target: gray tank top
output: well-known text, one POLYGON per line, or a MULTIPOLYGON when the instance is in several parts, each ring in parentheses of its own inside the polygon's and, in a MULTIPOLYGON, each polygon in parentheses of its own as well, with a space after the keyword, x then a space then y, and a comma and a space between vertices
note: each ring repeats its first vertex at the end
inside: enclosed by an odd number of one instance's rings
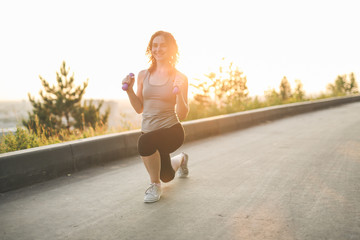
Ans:
POLYGON ((142 132, 146 133, 152 131, 162 128, 168 128, 180 122, 175 111, 176 97, 173 93, 173 80, 171 76, 166 83, 162 85, 153 85, 149 82, 150 78, 150 74, 148 70, 145 77, 143 84, 143 102, 142 125, 142 132))

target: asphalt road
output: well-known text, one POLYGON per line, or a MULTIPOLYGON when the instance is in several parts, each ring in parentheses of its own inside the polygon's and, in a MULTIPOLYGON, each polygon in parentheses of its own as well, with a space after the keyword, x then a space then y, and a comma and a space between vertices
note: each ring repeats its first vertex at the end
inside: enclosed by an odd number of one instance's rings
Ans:
POLYGON ((276 240, 313 239, 356 240, 360 239, 360 102, 287 118, 267 123, 243 130, 186 144, 180 150, 188 153, 190 157, 189 164, 190 173, 188 179, 176 179, 170 183, 164 184, 162 198, 159 202, 151 204, 143 204, 143 195, 148 183, 147 173, 139 157, 130 158, 102 167, 88 170, 54 180, 0 195, 0 239, 28 240, 83 239, 139 239, 143 240, 208 239, 220 240, 225 239, 272 239, 276 240))

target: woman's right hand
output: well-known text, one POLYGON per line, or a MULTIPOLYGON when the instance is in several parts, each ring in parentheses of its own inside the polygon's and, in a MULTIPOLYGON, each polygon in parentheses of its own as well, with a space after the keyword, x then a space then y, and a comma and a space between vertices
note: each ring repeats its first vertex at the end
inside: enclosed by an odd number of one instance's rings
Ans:
POLYGON ((135 78, 134 74, 131 73, 127 75, 122 81, 123 90, 127 91, 133 88, 134 82, 135 82, 135 78), (127 88, 125 89, 124 90, 124 85, 127 84, 127 88))

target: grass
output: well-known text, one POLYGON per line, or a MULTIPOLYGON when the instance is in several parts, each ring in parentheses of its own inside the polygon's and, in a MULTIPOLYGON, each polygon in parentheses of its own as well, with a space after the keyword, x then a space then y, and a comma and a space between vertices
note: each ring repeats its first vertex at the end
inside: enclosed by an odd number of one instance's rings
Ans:
POLYGON ((283 100, 279 97, 264 100, 260 100, 258 97, 250 98, 238 103, 230 104, 220 107, 218 105, 215 101, 211 102, 206 105, 197 103, 193 101, 190 104, 190 111, 188 116, 186 120, 192 120, 220 115, 227 114, 244 111, 261 108, 267 107, 298 102, 301 102, 317 100, 339 96, 345 96, 345 94, 340 94, 336 95, 330 94, 325 94, 323 93, 318 96, 314 97, 315 96, 301 99, 291 98, 283 100))
POLYGON ((59 143, 91 137, 112 133, 119 132, 127 131, 131 129, 131 124, 128 124, 127 126, 109 129, 106 125, 97 125, 95 128, 89 127, 83 130, 76 129, 69 132, 66 130, 62 130, 53 135, 49 134, 45 129, 41 129, 41 131, 35 131, 31 129, 29 130, 25 128, 21 127, 17 127, 17 130, 13 133, 9 133, 1 137, 0 142, 0 153, 4 153, 9 152, 42 146, 59 143))
MULTIPOLYGON (((29 130, 18 126, 16 132, 3 135, 0 140, 0 153, 4 153, 47 145, 92 137, 106 134, 126 131, 135 129, 133 125, 129 122, 123 121, 122 126, 116 129, 108 129, 106 125, 97 125, 95 128, 89 127, 83 130, 76 129, 69 132, 66 130, 59 131, 55 134, 52 135, 44 129, 29 130)), ((244 101, 232 104, 229 104, 221 107, 215 102, 211 102, 205 106, 194 101, 190 101, 190 111, 186 121, 220 115, 243 111, 283 104, 315 100, 333 97, 336 95, 322 94, 320 96, 303 99, 299 100, 300 99, 291 98, 284 101, 279 98, 275 98, 262 101, 257 98, 249 98, 244 101)), ((337 96, 345 96, 343 94, 337 96)))

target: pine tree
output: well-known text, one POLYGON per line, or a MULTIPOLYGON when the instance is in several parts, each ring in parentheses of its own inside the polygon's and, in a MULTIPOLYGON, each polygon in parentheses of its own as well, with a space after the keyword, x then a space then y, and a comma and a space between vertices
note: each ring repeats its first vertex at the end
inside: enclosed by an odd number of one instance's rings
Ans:
MULTIPOLYGON (((48 136, 65 129, 70 133, 71 129, 80 127, 78 126, 83 124, 83 119, 75 118, 82 114, 85 116, 93 114, 98 115, 95 121, 103 121, 102 124, 106 124, 107 118, 109 113, 108 112, 103 116, 99 116, 99 110, 102 104, 97 108, 91 104, 88 106, 81 107, 81 102, 88 84, 88 78, 81 86, 75 86, 74 81, 74 72, 71 76, 69 75, 70 69, 66 67, 65 61, 64 60, 60 68, 60 72, 56 72, 56 77, 57 85, 50 85, 45 79, 39 76, 44 89, 39 92, 41 99, 37 100, 28 93, 29 100, 33 107, 32 113, 28 112, 29 118, 28 120, 23 120, 23 125, 36 132, 45 132, 48 136), (90 114, 89 112, 96 112, 90 114)), ((96 123, 91 123, 85 122, 85 125, 93 125, 96 123)), ((95 118, 90 119, 89 121, 93 121, 95 118)))
POLYGON ((78 108, 74 108, 72 112, 72 115, 76 121, 74 125, 74 127, 79 129, 83 129, 87 127, 91 127, 94 129, 99 125, 103 125, 107 123, 110 112, 110 110, 108 107, 107 109, 103 115, 100 115, 100 110, 103 105, 104 101, 102 99, 96 107, 93 103, 93 100, 89 100, 91 101, 85 101, 83 106, 82 106, 78 108))

